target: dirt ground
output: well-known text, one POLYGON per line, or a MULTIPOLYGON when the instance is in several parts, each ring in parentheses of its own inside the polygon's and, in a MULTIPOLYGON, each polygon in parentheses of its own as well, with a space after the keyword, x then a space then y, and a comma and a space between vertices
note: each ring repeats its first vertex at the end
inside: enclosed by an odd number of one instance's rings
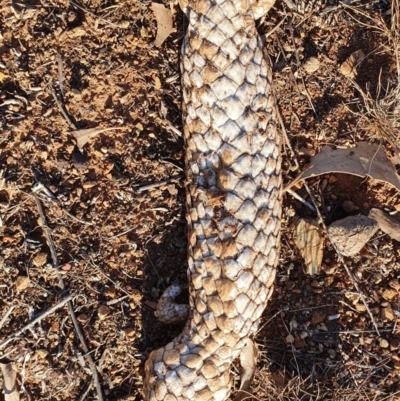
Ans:
MULTIPOLYGON (((155 303, 168 284, 187 282, 183 149, 179 65, 179 50, 186 23, 176 1, 162 1, 173 13, 173 31, 160 48, 153 45, 158 28, 149 2, 113 0, 59 0, 16 2, 0 1, 0 362, 13 361, 22 400, 97 400, 89 356, 98 370, 99 384, 105 400, 140 400, 143 381, 143 365, 150 351, 165 344, 181 331, 182 326, 165 326, 154 318, 155 303), (79 339, 65 304, 21 333, 17 331, 61 301, 68 292, 73 298, 72 305, 87 346, 79 339), (81 150, 77 147, 76 131, 94 128, 114 128, 91 137, 81 150), (1 343, 14 333, 19 334, 6 345, 1 343), (49 236, 55 242, 53 256, 49 236), (47 222, 40 218, 41 207, 47 222), (60 267, 54 270, 54 258, 60 267)), ((400 244, 379 230, 358 255, 344 259, 355 280, 351 280, 325 233, 322 268, 315 277, 306 274, 303 260, 293 241, 293 227, 298 218, 317 218, 315 213, 286 193, 284 200, 282 248, 275 293, 267 308, 257 339, 260 355, 252 390, 257 400, 400 400, 400 283, 400 244), (361 301, 363 295, 372 315, 361 301)), ((372 105, 383 104, 391 89, 400 84, 393 42, 400 32, 392 29, 400 19, 390 1, 285 0, 278 0, 270 14, 258 26, 265 40, 265 52, 271 59, 276 97, 288 140, 284 147, 283 182, 290 183, 324 145, 339 148, 352 147, 361 141, 383 143, 388 157, 399 156, 395 141, 381 140, 379 122, 352 81, 342 74, 339 67, 356 51, 362 50, 364 56, 357 64, 355 82, 372 100, 372 105)), ((366 214, 374 207, 394 213, 400 211, 400 193, 386 185, 348 175, 332 174, 308 180, 309 186, 326 224, 349 215, 366 214)), ((389 123, 393 138, 400 134, 398 125, 389 123)), ((295 190, 311 203, 303 186, 295 190)), ((239 368, 235 365, 235 378, 239 380, 239 368)))

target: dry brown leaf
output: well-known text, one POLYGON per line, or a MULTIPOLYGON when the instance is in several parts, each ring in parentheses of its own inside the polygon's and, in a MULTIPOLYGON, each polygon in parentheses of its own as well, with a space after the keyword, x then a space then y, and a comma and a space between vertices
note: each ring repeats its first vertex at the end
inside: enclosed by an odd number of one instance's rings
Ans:
POLYGON ((71 131, 71 133, 75 138, 77 141, 77 145, 79 149, 82 149, 89 140, 94 137, 101 133, 113 130, 122 129, 126 128, 124 127, 113 127, 109 128, 94 128, 71 131))
POLYGON ((240 354, 240 363, 242 371, 241 374, 241 381, 239 391, 237 395, 235 396, 234 401, 240 401, 250 396, 249 389, 254 376, 255 371, 258 352, 257 347, 251 339, 247 338, 245 345, 242 350, 240 354))
POLYGON ((340 72, 345 76, 351 78, 355 78, 357 75, 357 71, 356 69, 360 63, 361 63, 365 56, 362 50, 358 50, 354 52, 341 64, 340 68, 340 72))
POLYGON ((319 273, 322 261, 323 253, 323 239, 321 236, 320 230, 316 222, 309 220, 299 219, 296 225, 294 235, 294 241, 300 252, 305 262, 306 268, 306 274, 315 275, 319 273))
POLYGON ((151 6, 157 22, 157 35, 154 43, 156 47, 160 47, 165 40, 171 32, 172 28, 172 12, 163 5, 158 3, 153 2, 151 6))
POLYGON ((308 178, 330 173, 343 173, 363 177, 367 176, 375 180, 387 183, 400 190, 400 181, 394 167, 385 154, 382 146, 375 144, 371 145, 365 142, 360 142, 357 147, 346 149, 333 149, 328 146, 324 146, 318 154, 311 158, 309 167, 285 188, 290 188, 299 182, 308 178))
POLYGON ((0 363, 0 368, 2 372, 3 378, 3 385, 4 401, 19 401, 20 399, 19 393, 16 380, 17 374, 13 367, 12 363, 0 363))

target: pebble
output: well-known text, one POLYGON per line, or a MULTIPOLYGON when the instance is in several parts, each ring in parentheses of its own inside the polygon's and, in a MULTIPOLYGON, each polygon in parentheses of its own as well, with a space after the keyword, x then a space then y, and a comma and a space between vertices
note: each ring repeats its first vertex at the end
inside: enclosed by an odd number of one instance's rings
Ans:
POLYGON ((400 343, 400 339, 396 337, 394 338, 390 341, 390 350, 392 351, 396 351, 399 347, 400 343))
POLYGON ((390 307, 392 306, 388 306, 384 308, 381 308, 381 315, 382 319, 384 319, 388 321, 393 321, 395 317, 394 314, 393 309, 390 307))
POLYGON ((380 338, 379 340, 379 344, 381 348, 387 348, 389 347, 389 343, 386 339, 380 338))
POLYGON ((354 211, 355 207, 354 203, 352 201, 348 200, 347 200, 342 203, 342 208, 345 212, 350 213, 354 211))
POLYGON ((387 289, 383 292, 382 296, 384 299, 389 301, 393 299, 399 293, 396 290, 392 289, 387 289))
POLYGON ((304 64, 304 69, 307 73, 311 74, 315 72, 319 69, 320 65, 320 61, 315 57, 311 57, 307 59, 304 64))
POLYGON ((20 291, 25 290, 28 286, 30 281, 28 276, 18 276, 16 280, 16 287, 18 291, 20 291))

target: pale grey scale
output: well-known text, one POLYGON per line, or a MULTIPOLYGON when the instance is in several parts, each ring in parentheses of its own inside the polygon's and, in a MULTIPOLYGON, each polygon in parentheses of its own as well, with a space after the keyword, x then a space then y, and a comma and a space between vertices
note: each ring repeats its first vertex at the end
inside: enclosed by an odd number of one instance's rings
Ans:
POLYGON ((273 111, 274 101, 270 87, 270 74, 253 21, 253 15, 261 16, 273 4, 266 0, 191 0, 183 6, 189 19, 188 33, 183 41, 181 62, 185 125, 188 220, 188 256, 190 291, 190 317, 182 333, 165 347, 153 352, 146 363, 145 400, 185 400, 224 401, 230 396, 230 380, 229 367, 244 345, 244 339, 255 331, 266 302, 271 294, 278 252, 280 212, 279 144, 273 111))

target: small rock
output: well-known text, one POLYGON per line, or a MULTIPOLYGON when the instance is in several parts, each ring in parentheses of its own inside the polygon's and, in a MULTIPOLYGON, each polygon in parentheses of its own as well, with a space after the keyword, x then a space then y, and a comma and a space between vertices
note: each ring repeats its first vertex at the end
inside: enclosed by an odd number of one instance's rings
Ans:
POLYGON ((390 301, 399 293, 396 290, 392 289, 387 289, 383 292, 382 297, 386 300, 390 301))
POLYGON ((323 322, 324 319, 322 315, 318 312, 314 312, 312 315, 310 323, 311 323, 311 325, 315 326, 319 323, 323 322))
POLYGON ((364 304, 360 304, 358 302, 355 306, 356 310, 359 312, 365 312, 366 310, 366 308, 364 304))
POLYGON ((307 59, 304 64, 304 69, 307 73, 311 74, 315 72, 319 69, 320 65, 320 61, 315 57, 311 57, 307 59))
POLYGON ((381 273, 374 273, 372 277, 373 281, 375 284, 379 284, 382 281, 383 277, 381 273))
POLYGON ((16 280, 16 287, 18 291, 20 291, 24 290, 28 287, 29 283, 29 277, 25 276, 18 276, 16 280))
POLYGON ((129 338, 134 338, 134 337, 136 334, 136 330, 134 328, 130 327, 131 328, 126 328, 124 331, 126 336, 129 338))
POLYGON ((352 201, 348 200, 347 200, 342 203, 342 208, 346 213, 350 213, 354 211, 355 207, 354 203, 352 201))
POLYGON ((390 349, 391 351, 395 351, 399 348, 400 342, 400 338, 397 337, 393 338, 390 342, 390 349))
POLYGON ((295 336, 294 341, 294 346, 296 349, 300 349, 305 347, 305 343, 304 342, 299 336, 295 336))
POLYGON ((82 186, 84 189, 88 189, 92 188, 97 185, 99 184, 95 181, 85 181, 82 185, 82 186))
POLYGON ((292 344, 294 343, 294 339, 293 335, 290 334, 286 336, 286 341, 288 344, 292 344))
POLYGON ((326 323, 321 322, 323 323, 320 323, 316 325, 316 329, 323 331, 328 331, 328 329, 326 325, 324 324, 326 323))
POLYGON ((376 221, 360 214, 359 216, 349 216, 344 219, 336 221, 329 226, 328 231, 329 237, 338 249, 341 254, 345 256, 352 256, 356 255, 376 232, 378 229, 378 225, 376 221))
POLYGON ((133 289, 131 295, 132 300, 136 303, 138 303, 142 300, 143 296, 143 294, 137 289, 133 289))
POLYGON ((381 348, 387 348, 389 347, 389 343, 386 339, 380 338, 379 340, 379 344, 381 348))
POLYGON ((100 319, 104 319, 106 317, 110 314, 110 309, 107 305, 103 305, 98 308, 98 315, 100 319))
POLYGON ((32 264, 37 267, 42 267, 46 264, 47 260, 47 254, 42 252, 36 255, 35 256, 32 261, 32 264))
POLYGON ((89 319, 88 315, 85 314, 81 314, 77 316, 77 318, 78 322, 82 324, 86 324, 89 320, 89 319))
POLYGON ((399 280, 395 279, 394 279, 389 282, 389 286, 397 291, 400 291, 400 284, 399 280))
POLYGON ((312 280, 310 284, 312 286, 310 287, 316 288, 320 288, 320 285, 318 281, 316 280, 312 280))
POLYGON ((49 352, 47 350, 43 349, 40 349, 36 350, 35 354, 41 359, 42 359, 46 358, 49 354, 49 352))
POLYGON ((393 310, 391 307, 392 306, 388 306, 384 308, 381 308, 381 315, 382 319, 384 319, 388 321, 393 321, 395 318, 393 310))

